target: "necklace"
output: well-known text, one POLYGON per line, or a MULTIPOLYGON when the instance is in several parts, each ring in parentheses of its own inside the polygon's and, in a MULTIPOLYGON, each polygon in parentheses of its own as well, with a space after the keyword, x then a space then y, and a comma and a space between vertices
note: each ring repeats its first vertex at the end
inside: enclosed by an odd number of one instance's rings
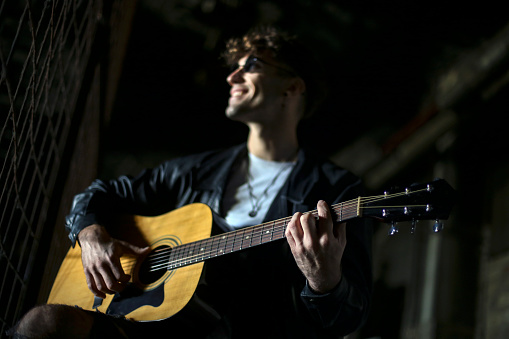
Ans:
POLYGON ((252 207, 251 211, 247 214, 251 217, 255 217, 260 209, 262 203, 261 199, 267 195, 268 190, 272 187, 279 177, 286 169, 290 168, 294 164, 288 164, 287 166, 283 166, 264 190, 263 192, 258 198, 254 195, 253 188, 251 185, 251 175, 248 171, 247 180, 247 184, 249 192, 250 200, 252 207))

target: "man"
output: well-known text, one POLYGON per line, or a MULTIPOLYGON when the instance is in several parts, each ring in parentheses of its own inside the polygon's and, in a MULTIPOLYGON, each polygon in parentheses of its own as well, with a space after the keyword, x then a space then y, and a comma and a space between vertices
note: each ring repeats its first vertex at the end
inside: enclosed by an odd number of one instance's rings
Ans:
POLYGON ((185 309, 179 314, 156 324, 140 324, 64 306, 46 305, 34 309, 20 322, 19 332, 25 334, 32 330, 41 314, 49 314, 46 326, 36 325, 38 331, 68 331, 72 333, 126 337, 150 336, 151 331, 170 329, 168 334, 195 335, 212 338, 337 338, 357 330, 367 318, 371 295, 371 228, 360 219, 343 224, 334 224, 328 204, 349 200, 362 194, 359 180, 350 173, 298 146, 297 127, 301 120, 310 115, 320 101, 324 91, 317 75, 319 67, 309 53, 295 39, 272 28, 250 31, 242 39, 233 39, 227 44, 226 61, 235 67, 226 80, 231 87, 226 114, 229 118, 246 124, 249 129, 247 143, 224 150, 207 152, 167 161, 155 169, 145 171, 135 178, 124 177, 107 182, 98 180, 76 197, 66 224, 73 246, 77 240, 82 250, 82 260, 89 288, 99 298, 122 290, 130 277, 120 268, 119 259, 123 254, 143 255, 150 251, 113 238, 101 224, 102 217, 110 213, 125 213, 145 215, 157 215, 194 202, 206 203, 227 221, 227 226, 215 231, 223 232, 293 215, 286 229, 286 239, 214 259, 206 263, 203 280, 196 292, 197 297, 211 307, 207 317, 193 319, 198 313, 185 309), (67 328, 60 327, 55 319, 66 319, 67 328), (305 212, 317 208, 318 220, 305 212))

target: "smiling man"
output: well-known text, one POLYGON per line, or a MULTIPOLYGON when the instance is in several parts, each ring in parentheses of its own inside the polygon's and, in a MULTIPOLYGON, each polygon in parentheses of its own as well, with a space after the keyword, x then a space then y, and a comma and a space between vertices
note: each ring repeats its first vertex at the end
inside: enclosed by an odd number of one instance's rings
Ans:
POLYGON ((101 222, 102 218, 112 213, 158 215, 194 202, 204 203, 227 221, 213 231, 221 233, 291 216, 283 239, 208 261, 195 297, 208 305, 207 312, 194 312, 186 306, 178 315, 160 315, 164 320, 153 323, 139 323, 60 305, 44 305, 29 312, 17 328, 19 332, 30 337, 30 330, 45 333, 99 337, 107 333, 113 336, 135 338, 166 329, 169 335, 211 338, 339 338, 358 329, 367 318, 371 297, 371 228, 360 218, 341 225, 333 222, 329 205, 352 199, 362 194, 361 182, 349 172, 299 145, 296 127, 315 110, 325 92, 316 60, 296 39, 272 28, 252 30, 243 37, 228 42, 225 57, 232 70, 226 79, 231 87, 226 114, 231 119, 246 124, 249 129, 247 142, 224 150, 217 150, 170 160, 133 178, 123 177, 108 181, 96 180, 83 192, 76 196, 66 224, 72 244, 78 241, 83 251, 82 261, 90 290, 99 298, 121 291, 129 278, 119 265, 119 257, 125 254, 145 254, 148 250, 112 238, 101 222), (306 212, 317 208, 318 219, 306 212), (74 326, 59 326, 64 318, 67 324, 79 324, 74 326), (52 321, 39 322, 41 315, 52 321))

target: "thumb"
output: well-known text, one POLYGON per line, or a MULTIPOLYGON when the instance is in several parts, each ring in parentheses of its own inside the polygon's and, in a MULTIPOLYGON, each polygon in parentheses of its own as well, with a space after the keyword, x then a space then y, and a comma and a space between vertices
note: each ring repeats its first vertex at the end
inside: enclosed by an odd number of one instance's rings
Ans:
POLYGON ((124 241, 120 241, 124 249, 124 253, 134 255, 143 255, 149 253, 150 249, 150 247, 148 246, 144 247, 140 247, 124 241))

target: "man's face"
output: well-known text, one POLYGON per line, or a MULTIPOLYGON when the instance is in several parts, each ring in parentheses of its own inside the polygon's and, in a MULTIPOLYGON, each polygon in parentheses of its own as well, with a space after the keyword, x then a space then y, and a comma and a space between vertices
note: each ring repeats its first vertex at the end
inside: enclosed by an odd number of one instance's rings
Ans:
POLYGON ((285 71, 289 74, 284 74, 285 67, 277 62, 267 52, 256 55, 246 55, 238 61, 239 67, 235 70, 227 77, 227 82, 231 85, 230 95, 226 111, 226 115, 233 120, 244 122, 269 122, 277 117, 277 113, 283 105, 285 93, 289 83, 289 78, 290 71, 285 71))

